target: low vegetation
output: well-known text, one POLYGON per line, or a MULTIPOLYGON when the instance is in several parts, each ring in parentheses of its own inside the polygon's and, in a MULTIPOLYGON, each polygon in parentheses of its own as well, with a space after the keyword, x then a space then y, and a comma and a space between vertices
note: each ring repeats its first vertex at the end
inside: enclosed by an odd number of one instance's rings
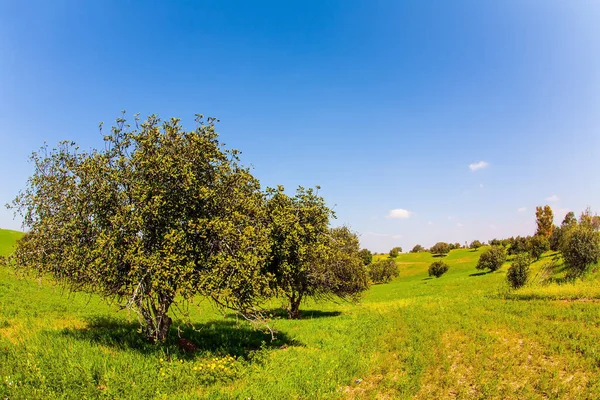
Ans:
POLYGON ((436 261, 429 266, 428 271, 429 276, 433 276, 437 278, 441 277, 444 274, 448 271, 449 267, 447 264, 441 261, 436 261))
POLYGON ((480 270, 485 270, 486 268, 490 272, 498 271, 506 260, 506 253, 503 247, 490 247, 481 254, 477 263, 476 268, 480 270))
POLYGON ((390 281, 399 275, 398 267, 395 261, 391 259, 382 259, 369 265, 368 268, 370 278, 373 283, 386 283, 390 281))

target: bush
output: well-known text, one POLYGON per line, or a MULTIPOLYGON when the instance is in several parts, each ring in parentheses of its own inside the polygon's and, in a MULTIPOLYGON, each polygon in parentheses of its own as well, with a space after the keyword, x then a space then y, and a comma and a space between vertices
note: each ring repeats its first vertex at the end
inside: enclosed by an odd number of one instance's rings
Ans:
POLYGON ((482 247, 482 243, 478 240, 474 240, 470 245, 469 247, 472 249, 479 249, 477 248, 482 247))
POLYGON ((369 265, 372 261, 373 255, 370 250, 366 249, 362 249, 359 253, 364 265, 369 265))
POLYGON ((529 276, 530 266, 532 262, 532 258, 526 253, 522 253, 517 255, 508 270, 507 275, 507 280, 509 284, 513 289, 517 289, 525 285, 527 281, 529 276))
POLYGON ((480 257, 476 267, 478 270, 488 269, 492 272, 497 270, 501 268, 506 259, 506 254, 503 248, 495 246, 497 247, 492 247, 485 251, 480 257))
POLYGON ((425 248, 419 244, 416 244, 411 251, 411 253, 425 252, 425 248))
POLYGON ((369 273, 372 283, 386 283, 399 275, 398 267, 394 261, 390 259, 385 259, 373 263, 368 266, 369 273))
POLYGON ((437 242, 429 251, 433 254, 439 255, 443 255, 447 254, 450 250, 450 246, 447 243, 443 242, 437 242))
POLYGON ((437 278, 441 277, 442 275, 448 271, 449 267, 447 264, 441 261, 438 261, 433 263, 429 266, 429 271, 428 269, 429 276, 434 276, 437 278))
POLYGON ((394 258, 398 256, 402 251, 402 248, 400 247, 395 247, 391 249, 389 253, 389 257, 394 258))
POLYGON ((528 239, 528 249, 531 256, 537 260, 539 260, 543 254, 550 249, 550 244, 548 238, 540 235, 536 235, 528 239))
POLYGON ((570 229, 566 234, 561 246, 561 252, 569 270, 568 275, 573 277, 582 276, 591 265, 597 263, 600 257, 600 238, 599 234, 589 227, 579 225, 570 229))

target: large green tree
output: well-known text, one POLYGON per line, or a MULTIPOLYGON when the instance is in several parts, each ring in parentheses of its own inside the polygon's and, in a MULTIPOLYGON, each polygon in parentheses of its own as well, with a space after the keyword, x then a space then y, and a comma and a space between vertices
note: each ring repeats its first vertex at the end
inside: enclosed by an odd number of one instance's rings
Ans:
POLYGON ((287 310, 290 318, 298 318, 300 304, 308 297, 320 299, 335 296, 345 299, 354 299, 357 295, 368 287, 368 279, 366 269, 362 260, 357 236, 347 228, 329 229, 329 222, 334 213, 325 203, 324 199, 313 189, 298 188, 294 197, 288 196, 280 185, 277 189, 268 189, 267 206, 271 236, 271 254, 269 262, 269 271, 275 276, 274 287, 280 296, 287 298, 287 310))
POLYGON ((554 224, 553 226, 553 211, 549 205, 546 205, 543 207, 540 206, 536 207, 536 222, 537 226, 536 235, 546 236, 546 238, 550 238, 554 224))
POLYGON ((219 305, 237 310, 247 316, 254 315, 255 304, 269 294, 269 276, 265 269, 269 246, 268 230, 265 224, 264 196, 257 180, 239 162, 238 151, 225 149, 218 140, 214 120, 197 116, 197 128, 186 132, 177 118, 164 122, 152 114, 143 124, 136 116, 133 128, 122 117, 105 137, 103 149, 83 152, 72 142, 63 142, 55 149, 43 148, 32 156, 34 171, 25 190, 14 200, 13 207, 22 215, 28 234, 17 244, 14 260, 16 267, 42 276, 48 273, 71 290, 97 292, 138 313, 145 335, 152 341, 161 342, 165 340, 172 321, 168 313, 176 299, 189 299, 198 294, 211 298, 219 305))

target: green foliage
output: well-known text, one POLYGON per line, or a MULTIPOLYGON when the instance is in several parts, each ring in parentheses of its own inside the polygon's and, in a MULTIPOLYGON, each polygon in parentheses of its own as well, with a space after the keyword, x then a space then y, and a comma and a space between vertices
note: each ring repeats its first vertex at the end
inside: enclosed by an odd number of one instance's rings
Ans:
POLYGON ((593 214, 591 208, 587 206, 586 210, 581 213, 579 221, 579 224, 587 227, 591 229, 596 231, 600 229, 600 218, 597 214, 593 214))
POLYGON ((49 274, 73 291, 97 292, 136 312, 148 339, 160 342, 165 340, 171 321, 169 310, 177 299, 191 299, 198 294, 211 298, 218 305, 236 310, 247 316, 256 315, 254 306, 269 294, 269 276, 264 269, 269 246, 263 195, 258 181, 239 162, 239 151, 224 149, 215 130, 215 119, 198 116, 196 131, 186 132, 177 118, 162 122, 153 114, 142 124, 136 116, 134 129, 122 117, 105 137, 103 150, 82 151, 73 142, 63 142, 55 149, 44 148, 32 155, 34 170, 26 188, 12 203, 22 217, 29 233, 18 242, 14 259, 16 268, 42 276, 49 274))
POLYGON ((536 235, 544 236, 547 238, 551 237, 553 226, 553 214, 552 210, 550 206, 547 205, 542 208, 541 206, 536 207, 536 222, 537 226, 536 235))
POLYGON ((495 238, 491 240, 490 239, 489 244, 492 246, 503 246, 502 241, 498 239, 495 238))
POLYGON ((469 247, 472 249, 478 249, 478 248, 483 246, 483 245, 479 240, 475 240, 473 241, 472 241, 469 247))
POLYGON ((565 216, 561 224, 562 229, 563 228, 572 227, 576 225, 577 225, 577 220, 575 216, 574 212, 570 211, 565 216))
POLYGON ((561 246, 561 251, 566 264, 569 269, 569 277, 577 277, 585 274, 590 266, 598 262, 600 258, 600 235, 590 226, 588 226, 584 223, 572 228, 566 233, 561 246))
POLYGON ((527 245, 529 253, 537 260, 539 260, 543 254, 550 249, 550 244, 548 239, 544 236, 539 235, 535 235, 529 239, 527 245))
POLYGON ((386 283, 392 280, 393 278, 398 276, 399 274, 398 268, 394 260, 390 259, 384 259, 373 263, 368 266, 370 279, 374 283, 386 283))
POLYGON ((491 272, 495 271, 501 268, 501 267, 506 260, 506 253, 503 247, 491 247, 481 254, 481 255, 476 266, 477 269, 482 270, 487 269, 491 272))
POLYGON ((444 255, 450 252, 450 247, 448 243, 442 242, 438 242, 433 246, 431 247, 430 252, 433 254, 440 255, 444 255))
POLYGON ((524 237, 518 236, 512 240, 509 248, 508 249, 508 254, 510 255, 514 255, 527 252, 529 251, 528 245, 529 239, 528 237, 524 237))
POLYGON ((527 253, 519 253, 515 258, 511 264, 507 272, 507 280, 509 284, 513 289, 517 289, 525 285, 529 277, 530 270, 530 266, 533 260, 527 253))
POLYGON ((373 255, 370 250, 366 249, 362 249, 361 251, 360 249, 360 255, 363 261, 363 264, 366 265, 370 264, 372 262, 373 256, 373 255))
POLYGON ((284 297, 288 300, 287 310, 290 318, 298 318, 300 303, 309 296, 318 299, 326 299, 332 296, 353 300, 363 291, 368 288, 368 280, 361 255, 357 236, 346 227, 333 229, 328 228, 329 220, 333 213, 326 205, 324 199, 312 189, 298 188, 294 197, 287 196, 280 185, 277 189, 268 189, 267 211, 271 237, 271 251, 268 269, 275 278, 273 287, 279 295, 284 297))
POLYGON ((448 271, 449 267, 447 264, 441 261, 436 261, 429 266, 428 272, 429 276, 434 276, 437 278, 441 277, 444 274, 448 271))
POLYGON ((424 252, 425 250, 425 249, 422 245, 418 244, 412 248, 411 253, 415 253, 424 252))
POLYGON ((389 255, 390 258, 394 258, 398 256, 402 251, 402 248, 400 247, 395 247, 390 250, 389 255))
POLYGON ((566 230, 568 228, 566 228, 562 226, 554 226, 552 233, 552 234, 549 239, 549 245, 551 250, 554 251, 558 251, 560 248, 560 246, 563 234, 566 230))

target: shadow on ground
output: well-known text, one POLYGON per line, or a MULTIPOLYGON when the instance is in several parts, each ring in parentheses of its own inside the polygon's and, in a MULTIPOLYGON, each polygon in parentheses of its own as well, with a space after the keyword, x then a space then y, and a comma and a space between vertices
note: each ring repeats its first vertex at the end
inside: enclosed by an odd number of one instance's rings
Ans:
POLYGON ((469 274, 470 277, 477 276, 487 275, 488 274, 492 272, 490 271, 482 271, 484 272, 480 272, 469 274))
POLYGON ((207 353, 248 358, 253 351, 263 348, 284 348, 290 346, 301 346, 302 344, 289 338, 284 332, 276 332, 273 341, 269 331, 265 327, 261 330, 252 328, 247 322, 238 323, 232 320, 217 320, 201 324, 177 326, 177 321, 169 332, 169 337, 164 345, 154 345, 148 342, 139 331, 140 327, 138 323, 102 317, 89 320, 86 327, 77 329, 67 328, 57 332, 48 332, 70 338, 86 341, 124 350, 134 350, 147 354, 167 351, 170 354, 178 354, 182 357, 191 358, 204 355, 207 353), (193 344, 195 351, 185 353, 178 344, 182 337, 193 344))
MULTIPOLYGON (((299 319, 313 319, 320 318, 335 317, 343 314, 339 311, 333 311, 311 310, 300 310, 300 314, 299 319)), ((267 310, 266 314, 274 318, 288 319, 288 315, 287 311, 281 308, 274 308, 276 309, 267 310)))

